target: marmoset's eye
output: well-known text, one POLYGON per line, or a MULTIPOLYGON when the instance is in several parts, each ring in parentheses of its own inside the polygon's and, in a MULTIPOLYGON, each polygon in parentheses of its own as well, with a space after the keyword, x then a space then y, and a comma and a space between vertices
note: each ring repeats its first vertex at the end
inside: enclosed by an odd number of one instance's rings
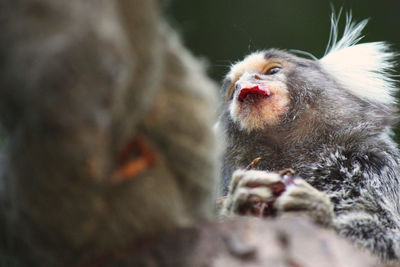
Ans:
POLYGON ((283 69, 280 67, 271 67, 273 68, 268 69, 266 73, 264 74, 268 75, 272 75, 276 73, 277 73, 283 69))

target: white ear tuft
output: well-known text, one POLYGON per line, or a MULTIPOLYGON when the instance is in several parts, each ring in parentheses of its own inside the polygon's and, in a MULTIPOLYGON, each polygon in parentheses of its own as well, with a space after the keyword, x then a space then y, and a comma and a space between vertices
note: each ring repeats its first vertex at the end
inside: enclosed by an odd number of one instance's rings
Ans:
POLYGON ((324 56, 319 60, 322 66, 345 88, 355 95, 370 102, 385 104, 391 104, 395 102, 394 98, 392 95, 396 88, 391 74, 394 67, 393 61, 396 55, 389 51, 387 43, 381 42, 376 42, 355 44, 362 39, 361 33, 368 21, 364 20, 357 24, 351 21, 351 14, 346 16, 346 24, 342 39, 338 40, 338 23, 339 15, 337 19, 333 14, 331 20, 332 23, 330 36, 327 49, 324 56))

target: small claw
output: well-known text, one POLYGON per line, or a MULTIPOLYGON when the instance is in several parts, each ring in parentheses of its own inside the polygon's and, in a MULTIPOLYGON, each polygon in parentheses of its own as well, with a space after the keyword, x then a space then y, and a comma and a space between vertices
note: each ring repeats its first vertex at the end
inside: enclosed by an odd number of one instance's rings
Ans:
POLYGON ((286 169, 280 172, 280 174, 282 183, 286 186, 294 184, 294 181, 296 173, 293 169, 286 169))
POLYGON ((258 157, 254 159, 246 168, 246 170, 251 170, 254 166, 256 164, 263 158, 260 157, 258 157))

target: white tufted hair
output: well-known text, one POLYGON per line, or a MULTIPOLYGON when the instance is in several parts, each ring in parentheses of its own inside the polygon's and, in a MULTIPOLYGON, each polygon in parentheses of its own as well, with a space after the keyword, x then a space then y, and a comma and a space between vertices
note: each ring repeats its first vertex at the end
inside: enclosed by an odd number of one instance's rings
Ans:
POLYGON ((397 55, 390 51, 388 44, 381 42, 374 42, 357 44, 363 37, 361 34, 368 21, 364 20, 358 23, 352 21, 351 13, 346 15, 346 23, 342 38, 338 41, 338 25, 340 14, 337 16, 331 15, 331 30, 327 48, 325 54, 319 61, 322 66, 326 70, 345 88, 355 95, 369 102, 384 104, 393 104, 395 101, 393 94, 396 88, 392 73, 394 66, 394 59, 397 55))

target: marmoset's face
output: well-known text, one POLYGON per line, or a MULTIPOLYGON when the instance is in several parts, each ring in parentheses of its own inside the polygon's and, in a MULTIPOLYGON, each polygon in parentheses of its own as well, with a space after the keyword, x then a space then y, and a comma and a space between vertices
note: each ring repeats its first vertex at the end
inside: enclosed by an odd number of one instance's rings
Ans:
POLYGON ((287 74, 294 64, 285 59, 269 56, 264 52, 261 52, 252 54, 233 66, 227 77, 224 87, 226 93, 227 101, 230 101, 229 108, 230 115, 233 121, 239 124, 242 129, 247 131, 258 130, 278 124, 288 109, 290 102, 289 91, 287 85, 287 74))

